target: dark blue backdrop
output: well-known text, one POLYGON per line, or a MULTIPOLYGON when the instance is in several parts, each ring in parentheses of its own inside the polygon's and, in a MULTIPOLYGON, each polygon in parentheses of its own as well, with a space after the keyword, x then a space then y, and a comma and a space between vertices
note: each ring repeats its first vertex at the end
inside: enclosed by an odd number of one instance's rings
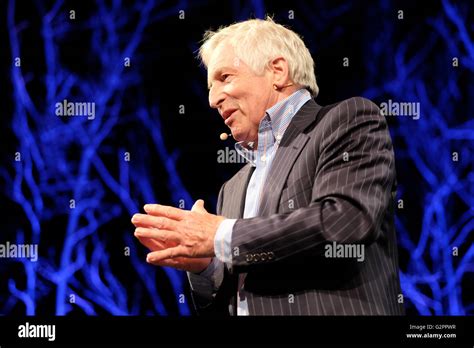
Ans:
POLYGON ((2 72, 1 207, 2 215, 0 242, 39 244, 39 261, 18 258, 0 259, 0 314, 115 315, 188 315, 193 312, 183 272, 146 265, 144 248, 134 240, 130 217, 146 203, 155 202, 189 208, 195 199, 204 198, 208 210, 214 211, 219 186, 239 168, 239 164, 217 163, 218 150, 233 146, 231 141, 220 142, 217 135, 226 129, 216 112, 209 108, 207 100, 206 72, 195 58, 204 30, 251 18, 264 18, 267 13, 302 35, 316 62, 316 73, 321 92, 316 101, 324 105, 357 95, 365 96, 379 105, 386 102, 419 103, 420 117, 387 116, 395 147, 399 188, 396 224, 398 234, 402 288, 407 313, 425 315, 465 315, 474 313, 474 237, 473 139, 474 5, 469 2, 440 1, 426 2, 419 1, 345 2, 293 2, 279 5, 264 1, 39 1, 2 1, 1 38, 2 72), (65 117, 56 115, 56 104, 65 101, 95 103, 94 117, 65 117))

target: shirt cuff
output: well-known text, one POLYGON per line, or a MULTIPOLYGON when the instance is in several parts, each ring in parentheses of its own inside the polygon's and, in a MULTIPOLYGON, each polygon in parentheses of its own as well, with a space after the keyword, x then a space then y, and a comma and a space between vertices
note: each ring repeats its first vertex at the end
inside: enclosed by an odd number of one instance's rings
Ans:
POLYGON ((204 270, 199 273, 194 273, 197 275, 204 277, 208 279, 211 279, 215 272, 218 267, 219 260, 217 258, 213 257, 210 263, 204 270))
POLYGON ((233 227, 237 219, 224 219, 220 224, 217 230, 214 240, 214 249, 216 258, 225 263, 230 264, 232 263, 231 243, 232 239, 232 235, 233 227))
POLYGON ((200 293, 206 297, 210 297, 213 291, 215 291, 220 287, 223 280, 224 272, 224 264, 214 257, 208 267, 199 273, 187 272, 188 278, 191 286, 191 290, 200 293))

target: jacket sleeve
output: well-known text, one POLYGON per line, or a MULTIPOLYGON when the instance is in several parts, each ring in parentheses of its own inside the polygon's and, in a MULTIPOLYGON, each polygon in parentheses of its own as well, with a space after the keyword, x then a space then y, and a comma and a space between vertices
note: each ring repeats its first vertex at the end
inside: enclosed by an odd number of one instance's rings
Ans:
POLYGON ((352 98, 337 105, 318 124, 323 134, 319 150, 319 156, 309 205, 287 213, 279 213, 269 216, 237 220, 234 226, 232 238, 232 250, 238 250, 238 255, 233 257, 233 268, 238 272, 247 272, 262 265, 281 261, 300 253, 321 256, 324 252, 324 245, 329 242, 370 244, 379 237, 381 221, 391 199, 391 190, 395 177, 394 158, 392 145, 386 121, 375 104, 363 98, 352 98), (254 258, 255 254, 259 254, 259 261, 254 258))

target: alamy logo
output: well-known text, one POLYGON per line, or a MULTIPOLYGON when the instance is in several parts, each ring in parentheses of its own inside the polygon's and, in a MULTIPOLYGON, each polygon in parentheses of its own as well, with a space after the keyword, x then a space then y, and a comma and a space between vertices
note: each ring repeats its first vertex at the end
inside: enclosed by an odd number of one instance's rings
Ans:
POLYGON ((326 244, 325 247, 325 254, 324 254, 326 258, 356 258, 358 262, 363 262, 365 258, 365 246, 362 244, 340 244, 333 241, 332 244, 326 244))
POLYGON ((395 102, 390 99, 386 102, 382 102, 380 105, 382 115, 387 116, 406 116, 411 117, 415 120, 418 120, 420 117, 420 102, 395 102))
POLYGON ((38 244, 17 244, 11 243, 8 241, 4 244, 0 244, 0 258, 29 258, 31 261, 36 262, 38 258, 38 244))
POLYGON ((30 324, 27 322, 23 325, 19 325, 18 330, 18 337, 23 338, 46 338, 50 341, 55 341, 55 325, 42 325, 30 324))
POLYGON ((55 104, 55 114, 58 116, 85 116, 89 120, 93 120, 95 117, 95 102, 68 102, 65 98, 63 101, 55 104))
POLYGON ((250 160, 239 154, 239 152, 234 149, 229 149, 227 146, 225 149, 221 149, 217 151, 217 162, 220 163, 246 163, 250 160))

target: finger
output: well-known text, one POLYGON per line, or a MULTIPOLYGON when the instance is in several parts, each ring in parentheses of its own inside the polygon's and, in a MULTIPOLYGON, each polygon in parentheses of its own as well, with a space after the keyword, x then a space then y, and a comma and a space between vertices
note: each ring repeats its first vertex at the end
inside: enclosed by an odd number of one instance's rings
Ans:
POLYGON ((163 259, 165 260, 157 261, 152 261, 148 263, 155 265, 156 266, 167 267, 171 267, 177 269, 184 269, 185 267, 185 265, 181 262, 183 261, 179 261, 176 259, 163 259))
POLYGON ((191 210, 191 211, 201 213, 207 213, 206 209, 204 207, 204 202, 201 198, 194 203, 194 204, 191 210))
MULTIPOLYGON (((151 238, 156 239, 167 244, 170 242, 179 243, 182 241, 182 237, 179 233, 172 231, 160 229, 152 228, 148 228, 138 227, 135 231, 135 236, 140 237, 151 238)), ((167 247, 169 248, 169 244, 167 247)))
POLYGON ((169 219, 165 217, 160 217, 144 214, 134 214, 132 218, 132 222, 135 226, 139 227, 143 227, 163 229, 169 230, 173 231, 177 229, 177 223, 175 220, 169 219))
POLYGON ((162 216, 171 219, 179 221, 183 219, 186 212, 185 210, 179 209, 174 207, 161 205, 157 204, 147 204, 144 206, 144 210, 149 214, 155 216, 162 216))
POLYGON ((148 247, 152 247, 155 249, 159 250, 175 246, 178 244, 174 242, 166 242, 156 239, 152 238, 142 237, 135 235, 136 238, 144 245, 148 247))
POLYGON ((178 245, 178 246, 158 251, 156 251, 152 252, 147 255, 147 262, 150 263, 154 263, 167 259, 172 259, 178 257, 184 257, 189 256, 187 250, 184 246, 180 245, 178 245))
POLYGON ((152 238, 148 238, 136 236, 140 243, 146 247, 151 251, 155 251, 164 249, 168 247, 164 242, 152 238))

